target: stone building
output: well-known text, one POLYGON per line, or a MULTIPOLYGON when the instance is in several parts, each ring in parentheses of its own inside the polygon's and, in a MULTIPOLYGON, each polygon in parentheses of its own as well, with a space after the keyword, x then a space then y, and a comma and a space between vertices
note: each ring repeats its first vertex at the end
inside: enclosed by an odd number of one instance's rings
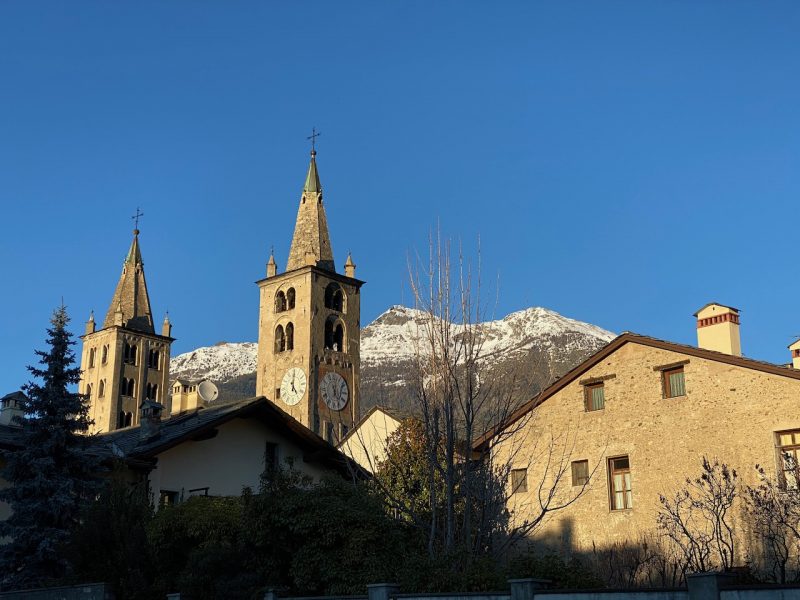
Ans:
POLYGON ((170 347, 172 342, 170 319, 164 318, 160 336, 155 331, 139 241, 139 229, 134 229, 134 237, 128 253, 123 263, 122 272, 101 328, 97 329, 93 313, 87 322, 83 341, 80 367, 83 375, 78 389, 90 399, 90 417, 94 422, 91 433, 106 432, 139 424, 139 409, 146 400, 168 404, 170 347))
POLYGON ((266 278, 259 281, 260 305, 256 394, 271 399, 308 428, 333 443, 345 436, 359 416, 360 312, 360 289, 363 283, 355 278, 355 265, 349 255, 344 266, 344 275, 337 273, 328 230, 322 191, 315 158, 316 152, 312 150, 310 163, 300 201, 286 271, 280 274, 273 255, 268 260, 266 278))
POLYGON ((552 384, 518 410, 499 430, 477 441, 475 449, 490 453, 495 463, 509 466, 508 503, 518 524, 541 513, 542 488, 547 494, 559 471, 563 474, 556 493, 556 505, 575 498, 575 502, 551 514, 537 535, 540 540, 576 550, 639 539, 640 535, 655 529, 660 493, 669 496, 679 489, 687 477, 699 476, 702 457, 716 458, 734 468, 746 484, 756 480, 755 465, 762 465, 772 476, 782 473, 786 453, 800 452, 800 369, 741 357, 739 311, 713 302, 697 312, 698 348, 626 332, 552 384))

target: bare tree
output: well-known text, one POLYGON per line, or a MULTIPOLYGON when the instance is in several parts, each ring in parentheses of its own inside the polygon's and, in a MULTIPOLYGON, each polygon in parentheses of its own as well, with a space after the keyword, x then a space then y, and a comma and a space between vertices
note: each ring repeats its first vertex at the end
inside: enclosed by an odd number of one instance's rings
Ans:
POLYGON ((780 583, 785 583, 800 578, 800 566, 797 562, 800 558, 800 490, 797 484, 800 479, 800 468, 792 455, 786 455, 783 460, 784 470, 783 474, 773 478, 768 475, 763 467, 756 465, 758 483, 754 486, 746 486, 744 495, 746 519, 751 529, 751 542, 759 545, 751 549, 751 559, 763 574, 773 581, 780 583))
POLYGON ((481 275, 479 247, 474 263, 467 258, 460 244, 453 261, 451 244, 438 233, 430 239, 428 258, 409 261, 410 284, 419 318, 414 321, 414 368, 410 376, 414 390, 414 412, 419 418, 422 434, 423 471, 427 486, 427 506, 425 512, 381 478, 400 467, 392 452, 376 468, 375 483, 385 495, 388 506, 424 531, 431 556, 459 553, 467 560, 488 552, 501 552, 513 541, 533 532, 550 513, 570 505, 584 492, 600 461, 596 464, 584 483, 574 487, 569 485, 570 457, 576 441, 573 432, 555 432, 521 443, 534 416, 530 411, 505 427, 520 402, 513 375, 506 378, 489 377, 490 368, 515 348, 491 344, 481 325, 490 315, 481 275), (540 476, 529 489, 532 500, 517 516, 509 512, 509 478, 512 468, 535 463, 540 476), (519 443, 507 443, 502 456, 493 451, 502 441, 519 439, 519 443), (476 451, 474 442, 492 433, 491 441, 476 451))
POLYGON ((661 508, 658 517, 658 525, 661 531, 676 544, 681 554, 684 574, 719 569, 727 570, 734 566, 736 558, 736 546, 733 527, 733 505, 738 495, 737 472, 716 460, 712 462, 703 456, 701 475, 694 479, 687 478, 683 489, 679 490, 672 499, 660 495, 661 508))

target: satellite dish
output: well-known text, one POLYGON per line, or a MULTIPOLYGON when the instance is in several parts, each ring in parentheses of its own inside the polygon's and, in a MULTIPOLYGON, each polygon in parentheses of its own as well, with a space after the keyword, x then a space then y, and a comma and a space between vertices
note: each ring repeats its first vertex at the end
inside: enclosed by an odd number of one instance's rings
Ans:
POLYGON ((197 389, 199 397, 206 403, 215 401, 220 393, 216 385, 211 380, 204 380, 198 384, 197 389))

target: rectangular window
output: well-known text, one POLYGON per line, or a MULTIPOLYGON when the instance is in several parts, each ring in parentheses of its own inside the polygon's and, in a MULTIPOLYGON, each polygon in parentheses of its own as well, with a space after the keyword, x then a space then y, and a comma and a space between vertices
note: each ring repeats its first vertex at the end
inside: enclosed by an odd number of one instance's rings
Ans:
POLYGON ((585 404, 585 411, 591 411, 600 410, 604 408, 605 403, 604 390, 604 385, 603 381, 598 383, 590 384, 584 386, 585 404))
POLYGON ((572 472, 572 486, 583 486, 587 484, 589 480, 589 469, 588 460, 581 460, 571 462, 572 472))
POLYGON ((664 392, 664 397, 669 398, 683 396, 686 394, 685 387, 684 368, 681 366, 679 367, 662 371, 662 381, 664 392))
POLYGON ((511 469, 511 474, 512 494, 520 492, 527 492, 527 469, 511 469))
POLYGON ((632 499, 631 476, 629 460, 629 456, 624 456, 609 459, 608 463, 611 505, 611 510, 622 510, 632 508, 632 499))
POLYGON ((349 431, 349 427, 346 425, 342 423, 341 425, 340 423, 340 438, 338 439, 342 440, 346 437, 349 431))
POLYGON ((275 397, 276 399, 280 399, 280 388, 276 388, 275 393, 275 397))
POLYGON ((326 421, 324 423, 325 438, 329 443, 333 444, 335 440, 334 435, 334 423, 326 421))
POLYGON ((264 477, 271 480, 275 475, 279 467, 278 445, 268 441, 265 448, 264 465, 264 477))
POLYGON ((798 489, 798 476, 800 472, 798 468, 800 457, 800 430, 791 430, 789 431, 779 432, 777 436, 779 455, 779 464, 782 472, 785 485, 789 488, 794 489, 798 489))

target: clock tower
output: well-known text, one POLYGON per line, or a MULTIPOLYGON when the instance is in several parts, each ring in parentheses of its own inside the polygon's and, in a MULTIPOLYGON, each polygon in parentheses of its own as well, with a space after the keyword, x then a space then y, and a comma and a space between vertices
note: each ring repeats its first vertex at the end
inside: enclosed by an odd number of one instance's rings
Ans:
POLYGON ((355 279, 355 265, 348 254, 343 274, 337 273, 328 230, 322 191, 316 164, 316 151, 312 149, 310 164, 300 200, 286 271, 279 274, 273 254, 267 264, 266 277, 258 282, 260 298, 257 379, 256 393, 266 397, 307 427, 334 444, 344 437, 359 417, 360 288, 364 282, 355 279))

